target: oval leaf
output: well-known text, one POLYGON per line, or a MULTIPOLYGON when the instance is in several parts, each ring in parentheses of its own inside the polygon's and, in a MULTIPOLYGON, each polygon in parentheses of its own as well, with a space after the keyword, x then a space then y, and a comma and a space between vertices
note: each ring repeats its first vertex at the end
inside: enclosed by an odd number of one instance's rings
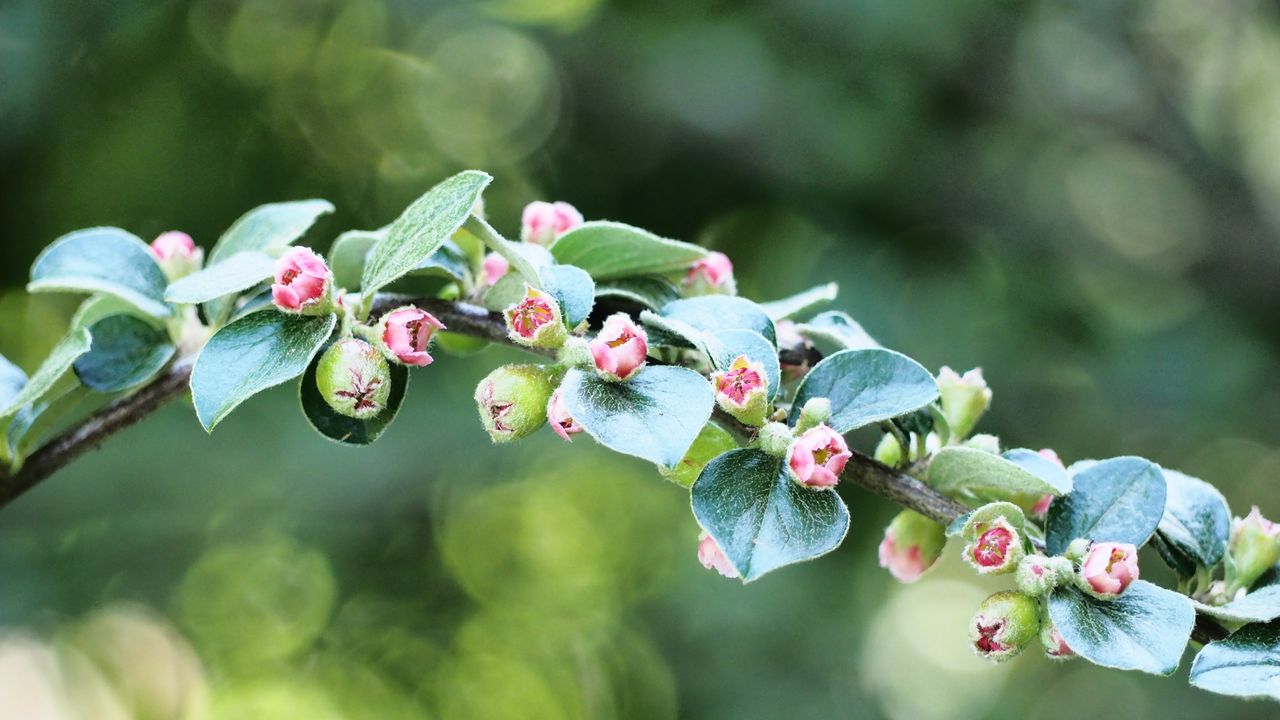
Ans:
POLYGON ((158 330, 166 330, 166 321, 159 319, 140 310, 132 304, 112 295, 98 294, 89 297, 79 306, 70 323, 70 329, 87 329, 100 320, 116 315, 129 315, 145 322, 158 330))
POLYGON ((776 345, 776 333, 773 322, 759 305, 744 298, 728 296, 705 296, 674 301, 663 307, 659 314, 664 318, 680 322, 703 332, 717 332, 731 330, 748 330, 764 336, 771 343, 776 345))
POLYGON ((1230 525, 1230 513, 1226 500, 1218 490, 1206 482, 1173 470, 1162 470, 1168 487, 1164 512, 1157 529, 1162 540, 1183 556, 1190 558, 1203 567, 1212 567, 1222 560, 1226 548, 1230 525))
POLYGON ((660 237, 645 230, 621 223, 608 221, 589 221, 575 228, 559 238, 551 247, 551 252, 558 263, 576 266, 586 270, 596 281, 637 275, 658 274, 685 269, 707 255, 707 251, 699 246, 660 237))
POLYGON ((386 235, 386 228, 373 231, 355 230, 342 232, 330 247, 328 261, 334 276, 334 286, 354 291, 359 289, 368 254, 374 245, 386 235))
POLYGON ((1073 475, 1073 492, 1054 501, 1050 506, 1046 523, 1046 547, 1050 555, 1061 554, 1073 539, 1084 538, 1095 541, 1109 541, 1142 545, 1151 537, 1160 521, 1165 506, 1166 484, 1161 468, 1147 460, 1135 457, 1120 457, 1099 462, 1073 475))
POLYGON ((55 385, 72 366, 75 360, 91 348, 91 339, 88 329, 78 328, 68 333, 52 350, 38 369, 21 389, 0 411, 0 420, 10 417, 22 408, 38 400, 55 385))
POLYGON ((739 447, 733 435, 714 421, 707 423, 697 437, 678 465, 673 468, 665 469, 662 474, 668 479, 685 488, 690 488, 696 480, 706 464, 719 455, 739 447))
POLYGON ((872 338, 860 324, 847 314, 841 311, 827 311, 816 316, 805 323, 801 323, 796 326, 797 332, 812 343, 823 355, 830 355, 843 350, 854 350, 880 347, 879 343, 872 338))
POLYGON ((639 305, 652 311, 656 311, 679 297, 679 291, 667 280, 658 276, 637 276, 596 283, 596 298, 601 299, 616 299, 639 305))
POLYGON ((812 559, 832 551, 841 543, 849 528, 849 511, 835 491, 803 488, 789 478, 782 460, 755 449, 739 449, 723 454, 708 463, 692 488, 691 505, 699 524, 713 537, 745 582, 750 582, 777 568, 812 559))
POLYGON ((292 315, 266 310, 247 315, 221 328, 209 339, 194 366, 191 381, 192 398, 199 419, 206 431, 210 431, 242 402, 257 393, 292 379, 303 373, 331 333, 336 323, 336 316, 315 317, 292 315))
POLYGON ((681 461, 709 419, 714 403, 714 393, 709 382, 699 374, 686 368, 650 365, 626 382, 610 382, 577 369, 568 372, 561 386, 568 411, 597 442, 618 452, 645 459, 664 468, 673 468, 681 461))
POLYGON ((484 172, 469 170, 453 176, 438 184, 413 203, 388 227, 386 235, 377 242, 370 251, 362 276, 362 291, 368 293, 375 292, 418 267, 432 255, 467 219, 480 195, 492 180, 491 176, 484 172))
POLYGON ((1098 600, 1071 586, 1060 587, 1052 592, 1048 604, 1050 617, 1073 652, 1097 665, 1122 670, 1135 670, 1160 675, 1170 675, 1177 667, 1195 623, 1195 612, 1187 597, 1138 579, 1116 599, 1108 601, 1098 600))
POLYGON ((208 265, 213 266, 242 252, 251 251, 263 252, 288 246, 304 235, 320 216, 333 212, 335 207, 327 201, 316 199, 265 204, 254 208, 237 219, 221 236, 209 254, 208 265))
POLYGON ((843 350, 822 360, 807 374, 797 390, 791 414, 791 423, 796 422, 804 405, 810 398, 823 397, 830 399, 832 415, 827 424, 841 433, 910 412, 926 405, 938 397, 938 389, 933 377, 927 370, 905 355, 884 349, 843 350))
POLYGON ((144 321, 128 315, 115 315, 97 321, 89 329, 92 340, 91 349, 76 359, 73 365, 74 373, 87 388, 100 392, 119 392, 138 386, 150 379, 164 367, 174 355, 175 350, 167 335, 144 321))
POLYGON ((927 483, 940 492, 959 499, 987 502, 1027 496, 1038 497, 1048 494, 1061 495, 1063 490, 1019 465, 1004 458, 979 449, 959 446, 948 446, 939 450, 930 461, 927 472, 927 483))
POLYGON ((250 251, 237 254, 224 261, 182 278, 169 285, 164 298, 171 303, 195 304, 207 302, 230 294, 242 292, 272 277, 275 263, 273 257, 261 252, 250 251))
POLYGON ((312 427, 325 437, 341 444, 353 446, 369 445, 378 439, 396 417, 406 394, 409 377, 408 368, 397 364, 390 364, 391 391, 385 409, 375 417, 361 420, 336 413, 324 400, 316 384, 318 357, 310 363, 299 385, 299 397, 303 413, 312 427))
POLYGON ((1051 494, 1062 495, 1070 492, 1073 486, 1071 478, 1066 469, 1060 464, 1046 458, 1035 451, 1027 449, 1012 449, 1003 453, 1002 457, 1035 475, 1057 491, 1051 494))
POLYGON ((1263 624, 1250 624, 1229 637, 1206 645, 1194 659, 1189 678, 1191 685, 1214 693, 1245 698, 1268 698, 1280 701, 1280 621, 1263 624))
POLYGON ((836 299, 838 292, 838 283, 831 282, 823 285, 819 285, 792 296, 774 301, 761 303, 761 306, 775 322, 796 317, 807 313, 836 299))
POLYGON ((1266 622, 1280 618, 1280 585, 1270 585, 1250 590, 1245 597, 1221 606, 1212 606, 1195 602, 1195 607, 1203 614, 1232 623, 1243 623, 1266 622))
POLYGON ((510 267, 519 278, 536 287, 541 287, 540 269, 556 263, 554 257, 542 246, 530 243, 519 243, 506 240, 483 219, 473 215, 467 219, 462 232, 480 239, 483 244, 508 261, 510 267))
POLYGON ((48 291, 102 293, 113 295, 156 317, 169 317, 173 310, 163 301, 167 280, 146 244, 132 234, 118 228, 102 227, 77 231, 61 237, 40 254, 33 265, 28 290, 32 292, 48 291))
POLYGON ((572 329, 584 321, 590 314, 595 302, 594 283, 589 274, 579 268, 566 265, 552 265, 543 268, 540 272, 543 288, 558 300, 566 325, 572 329))

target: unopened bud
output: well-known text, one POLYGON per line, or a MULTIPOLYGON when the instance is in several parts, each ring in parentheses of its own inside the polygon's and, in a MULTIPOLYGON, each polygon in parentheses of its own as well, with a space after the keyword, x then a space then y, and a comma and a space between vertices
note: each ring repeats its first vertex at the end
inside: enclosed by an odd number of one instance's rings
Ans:
POLYGON ((567 333, 562 320, 558 301, 553 297, 530 286, 526 286, 526 292, 523 299, 504 310, 509 337, 515 342, 526 347, 545 348, 557 348, 564 343, 567 333))
POLYGON ((169 281, 172 282, 200 270, 203 263, 203 252, 186 232, 170 231, 161 234, 154 239, 150 245, 150 250, 169 281))
POLYGON ((571 204, 564 202, 555 202, 535 201, 528 204, 523 210, 521 236, 523 241, 549 247, 563 235, 584 222, 582 214, 571 204))
POLYGON ((888 525, 878 551, 879 565, 887 569, 899 582, 910 583, 915 581, 934 564, 941 554, 946 542, 945 527, 911 510, 903 510, 888 525))
POLYGON ((323 399, 336 413, 358 419, 367 419, 376 416, 385 408, 391 392, 391 386, 388 363, 384 355, 370 344, 356 338, 347 338, 332 345, 321 358, 316 369, 316 385, 323 399))
POLYGON ((800 485, 814 489, 833 488, 837 483, 846 463, 852 455, 843 437, 832 428, 824 424, 808 430, 792 441, 787 450, 786 461, 791 478, 800 485))
POLYGON ((901 462, 903 454, 901 446, 896 437, 891 434, 885 434, 881 439, 876 448, 874 454, 876 460, 890 467, 897 467, 901 462))
POLYGON ((1123 593, 1139 576, 1137 549, 1133 544, 1106 542, 1092 544, 1081 562, 1078 585, 1088 593, 1101 599, 1112 599, 1123 593))
POLYGON ((1227 566, 1229 590, 1233 592, 1241 588, 1248 588, 1264 573, 1280 562, 1280 525, 1263 518, 1258 507, 1254 506, 1248 516, 1233 521, 1228 551, 1230 561, 1227 566))
POLYGON ((1003 591, 992 595, 982 602, 970 623, 969 636, 971 646, 978 655, 994 662, 1003 662, 1021 653, 1039 634, 1040 622, 1038 603, 1032 598, 1019 592, 1003 591))
POLYGON ((381 341, 382 349, 389 359, 408 366, 422 367, 431 364, 433 360, 427 349, 434 333, 445 327, 436 317, 414 306, 405 306, 387 313, 379 322, 377 336, 381 341))
POLYGON ((606 319, 599 333, 588 344, 598 375, 604 379, 612 381, 623 381, 629 379, 645 365, 648 350, 647 335, 630 317, 623 313, 617 313, 606 319))
POLYGON ((571 435, 583 432, 584 428, 571 417, 563 400, 563 389, 558 387, 552 395, 547 406, 547 421, 557 435, 567 442, 571 442, 571 435))
POLYGON ((1016 585, 1021 592, 1036 597, 1045 595, 1055 588, 1070 581, 1074 574, 1074 565, 1064 557, 1050 557, 1040 554, 1032 554, 1024 557, 1018 564, 1015 576, 1016 585))
POLYGON ((483 270, 485 283, 490 286, 495 285, 509 270, 510 265, 508 260, 494 251, 485 255, 483 262, 483 270))
POLYGON ((477 385, 475 397, 483 425, 494 442, 503 443, 527 436, 539 428, 546 420, 547 407, 553 390, 552 373, 544 367, 535 365, 505 365, 494 370, 477 385))
POLYGON ((732 262, 724 253, 713 251, 693 264, 686 275, 683 283, 686 296, 696 296, 714 294, 737 294, 732 262))
POLYGON ((979 573, 996 575, 1014 572, 1025 553, 1021 533, 1026 520, 1018 506, 1005 502, 987 504, 973 512, 961 532, 966 544, 963 550, 963 559, 979 573))
POLYGON ((1077 565, 1081 563, 1088 552, 1091 544, 1089 540, 1084 538, 1075 538, 1068 546, 1062 555, 1077 565))
POLYGON ((803 433, 814 427, 826 423, 831 417, 831 404, 829 399, 824 397, 815 397, 808 400, 803 407, 796 424, 796 432, 803 433))
POLYGON ((280 310, 290 313, 323 315, 331 312, 333 275, 323 259, 307 248, 299 246, 290 248, 276 263, 272 291, 273 302, 280 310))
POLYGON ((1048 658, 1059 661, 1072 659, 1077 657, 1075 653, 1068 645, 1060 632, 1048 617, 1043 617, 1039 638, 1045 653, 1048 658))
POLYGON ((990 405, 992 394, 985 381, 979 367, 960 375, 948 367, 943 367, 937 377, 937 384, 939 389, 941 408, 953 437, 960 438, 967 436, 990 405))
POLYGON ((716 401, 718 406, 728 414, 747 425, 760 426, 764 424, 768 405, 767 394, 768 387, 763 365, 750 361, 746 356, 740 356, 733 361, 728 370, 714 373, 711 378, 716 391, 716 401))

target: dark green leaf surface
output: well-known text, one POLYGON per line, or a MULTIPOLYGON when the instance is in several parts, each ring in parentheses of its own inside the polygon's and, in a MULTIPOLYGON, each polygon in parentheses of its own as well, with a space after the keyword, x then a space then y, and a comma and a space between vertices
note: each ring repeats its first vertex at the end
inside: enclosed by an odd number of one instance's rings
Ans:
POLYGON ((479 197, 492 179, 487 173, 469 170, 450 177, 434 187, 409 206, 388 228, 385 236, 376 243, 370 251, 363 271, 361 287, 364 292, 375 292, 418 267, 431 256, 466 221, 479 197))
POLYGON ((1048 604, 1050 617, 1072 650, 1094 664, 1121 670, 1135 670, 1160 675, 1169 675, 1176 669, 1195 623, 1195 612, 1187 597, 1138 579, 1116 599, 1108 601, 1096 599, 1071 586, 1063 586, 1053 591, 1048 604))
POLYGON ((816 316, 806 322, 796 325, 797 332, 812 343, 823 355, 830 355, 842 350, 851 350, 881 347, 865 330, 860 324, 847 314, 841 311, 827 311, 816 316))
POLYGON ((163 302, 167 279, 155 261, 147 245, 134 235, 118 228, 101 227, 81 230, 62 236, 39 255, 32 267, 28 290, 32 292, 66 292, 105 293, 121 298, 154 317, 168 317, 173 311, 163 302))
POLYGON ((889 419, 920 408, 937 398, 938 390, 932 375, 915 361, 899 353, 882 349, 843 350, 824 359, 812 368, 798 388, 791 414, 791 423, 796 422, 805 403, 811 398, 824 397, 830 400, 832 414, 828 424, 839 432, 844 433, 871 423, 889 419))
POLYGON ((830 282, 778 300, 761 303, 760 305, 775 322, 796 317, 800 315, 806 314, 835 300, 838 294, 838 283, 830 282))
POLYGON ((714 403, 714 393, 707 379, 690 369, 667 366, 648 366, 627 382, 609 382, 577 369, 568 372, 561 386, 568 411, 596 441, 618 452, 647 460, 669 470, 680 462, 709 419, 714 403))
POLYGON ((396 417, 406 394, 410 375, 408 368, 397 364, 390 364, 391 391, 385 408, 378 416, 364 420, 348 417, 337 413, 325 402, 316 385, 318 357, 310 363, 299 385, 299 397, 303 412, 311 426, 328 439, 350 446, 364 446, 376 441, 396 417))
POLYGON ((191 379, 192 398, 199 420, 209 432, 242 402, 257 393, 301 375, 332 332, 336 322, 336 316, 313 317, 292 315, 264 310, 244 316, 220 329, 210 338, 196 362, 191 379))
POLYGON ((1056 486, 1021 466, 1004 458, 979 449, 960 446, 948 446, 937 451, 927 467, 927 483, 940 492, 956 498, 986 502, 1025 496, 1039 497, 1047 494, 1060 495, 1064 492, 1062 486, 1056 486))
POLYGON ((1157 529, 1164 542, 1203 567, 1212 567, 1222 560, 1230 528, 1230 513, 1226 500, 1218 490, 1208 483, 1176 471, 1165 469, 1163 473, 1167 483, 1167 496, 1164 512, 1157 529))
POLYGON ((681 270, 707 255, 707 251, 699 246, 659 237, 645 230, 620 223, 608 221, 590 221, 570 231, 558 239, 550 249, 557 262, 582 268, 598 281, 638 275, 659 274, 681 270))
POLYGON ((1046 543, 1049 554, 1061 554, 1073 539, 1078 538, 1143 545, 1154 532, 1163 514, 1166 496, 1166 483, 1161 469, 1153 463, 1138 457, 1120 457, 1099 462, 1075 474, 1073 478, 1074 487, 1071 493, 1054 501, 1049 509, 1046 526, 1046 543))
POLYGON ((1221 606, 1211 606, 1196 602, 1196 608, 1202 613, 1221 620, 1234 623, 1259 622, 1267 622, 1280 618, 1280 585, 1268 585, 1253 589, 1243 598, 1221 606))
POLYGON ((100 320, 111 316, 125 314, 144 321, 159 330, 166 330, 166 321, 155 317, 142 311, 132 304, 112 295, 100 294, 91 296, 81 303, 70 323, 70 330, 87 329, 100 320))
POLYGON ((0 410, 0 421, 10 417, 20 409, 38 400, 55 385, 62 376, 70 370, 75 360, 90 349, 91 339, 88 329, 79 328, 73 330, 55 346, 39 368, 17 394, 10 398, 8 403, 0 410))
POLYGON ((594 283, 590 275, 579 268, 566 265, 551 265, 541 269, 540 273, 543 289, 558 300, 566 324, 569 328, 573 328, 588 318, 595 301, 594 283))
POLYGON ((610 280, 596 283, 596 295, 598 299, 615 298, 634 303, 654 311, 679 298, 679 291, 668 280, 658 276, 638 276, 610 280))
POLYGON ((167 335, 145 322, 129 315, 115 315, 99 320, 90 327, 92 342, 90 350, 77 358, 73 364, 74 373, 86 387, 99 392, 119 392, 141 385, 162 370, 176 352, 167 335))
POLYGON ((454 280, 468 287, 472 284, 472 275, 468 258, 462 250, 456 244, 447 240, 429 257, 420 264, 411 274, 416 275, 430 275, 444 277, 454 280))
POLYGON ((673 301, 663 307, 659 313, 663 318, 680 322, 703 332, 717 332, 729 330, 748 330, 758 333, 776 345, 776 334, 773 322, 765 311, 757 304, 743 298, 727 296, 706 296, 673 301))
POLYGON ((254 251, 246 251, 229 257, 224 261, 182 278, 169 285, 164 297, 168 302, 190 304, 204 303, 228 295, 244 291, 272 277, 276 260, 265 253, 254 251))
POLYGON ((840 544, 849 528, 849 511, 835 491, 803 488, 789 479, 782 460, 755 449, 739 449, 720 455, 706 466, 692 488, 691 503, 698 522, 716 541, 746 583, 778 568, 815 558, 831 551, 840 544))
POLYGON ((1206 645, 1194 659, 1190 673, 1190 683, 1195 687, 1219 694, 1247 698, 1267 698, 1280 701, 1280 620, 1268 623, 1248 625, 1229 637, 1206 645))

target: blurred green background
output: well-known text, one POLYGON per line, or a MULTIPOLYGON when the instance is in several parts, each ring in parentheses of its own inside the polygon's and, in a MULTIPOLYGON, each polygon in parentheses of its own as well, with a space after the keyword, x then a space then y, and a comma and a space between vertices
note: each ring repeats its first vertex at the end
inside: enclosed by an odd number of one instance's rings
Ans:
MULTIPOLYGON (((1014 446, 1055 447, 1066 460, 1137 453, 1219 484, 1241 515, 1253 502, 1280 516, 1275 483, 1280 474, 1280 12, 1275 3, 863 0, 485 0, 463 3, 404 0, 7 0, 0 2, 1 352, 30 371, 61 333, 75 302, 21 291, 29 265, 42 246, 73 228, 117 224, 145 237, 181 228, 207 247, 243 211, 265 202, 323 196, 339 208, 307 237, 321 250, 343 229, 379 227, 444 175, 472 166, 494 173, 488 214, 509 235, 530 199, 569 199, 589 218, 613 218, 719 248, 734 258, 742 294, 766 301, 832 278, 842 284, 840 303, 878 338, 929 366, 983 367, 996 396, 984 428, 1014 446)), ((412 718, 1050 718, 1122 712, 1127 719, 1275 717, 1275 706, 1211 696, 1184 685, 1189 656, 1172 681, 1043 660, 1037 652, 993 668, 968 654, 963 622, 998 582, 979 581, 950 555, 919 585, 898 587, 876 564, 875 547, 894 507, 849 487, 854 526, 839 552, 743 588, 699 567, 686 494, 641 463, 615 457, 581 439, 566 447, 549 430, 513 447, 490 448, 469 400, 475 381, 515 352, 494 350, 419 370, 400 422, 369 451, 343 450, 312 433, 289 387, 255 398, 208 438, 179 402, 0 511, 0 718, 180 718, 209 703, 216 720, 412 718)), ((1144 576, 1166 580, 1154 556, 1144 558, 1144 576)))

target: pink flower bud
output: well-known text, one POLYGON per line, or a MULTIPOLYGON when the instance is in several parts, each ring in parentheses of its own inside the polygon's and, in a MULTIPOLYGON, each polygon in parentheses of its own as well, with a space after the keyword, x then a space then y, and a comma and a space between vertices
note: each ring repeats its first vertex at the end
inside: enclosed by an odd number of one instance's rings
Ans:
POLYGON ((644 366, 648 350, 646 332, 623 313, 617 313, 606 319, 600 331, 588 345, 598 374, 606 380, 627 380, 644 366))
POLYGON ((1254 506, 1248 516, 1233 520, 1228 552, 1231 561, 1227 566, 1227 578, 1230 593, 1249 587, 1264 573, 1280 561, 1280 525, 1263 518, 1258 507, 1254 506))
POLYGON ((1044 617, 1039 638, 1045 652, 1046 656, 1054 660, 1065 660, 1075 658, 1076 654, 1068 645, 1058 629, 1048 619, 1044 617))
POLYGON ((484 277, 487 285, 492 286, 496 284, 500 278, 507 274, 509 270, 509 262, 507 259, 495 252, 491 252, 484 257, 483 264, 484 277))
POLYGON ((189 234, 177 231, 169 231, 158 235, 150 245, 151 252, 169 280, 173 281, 199 270, 203 262, 203 251, 197 247, 189 234))
POLYGON ((358 419, 367 419, 376 416, 385 408, 390 396, 391 387, 388 364, 384 355, 363 340, 348 338, 333 344, 320 359, 316 372, 316 385, 326 403, 339 414, 358 419))
POLYGON ((576 227, 583 224, 584 220, 580 212, 570 204, 565 202, 550 203, 542 201, 534 201, 527 205, 522 214, 522 240, 548 247, 566 233, 576 227))
POLYGON ((969 637, 974 651, 982 657, 998 663, 1018 655, 1038 635, 1040 628, 1039 607, 1033 598, 1019 592, 1005 591, 996 593, 985 599, 970 622, 969 637))
POLYGON ((902 510, 887 527, 878 551, 880 567, 887 569, 900 582, 913 583, 936 562, 946 544, 945 529, 939 524, 911 510, 902 510))
POLYGON ((758 426, 764 423, 767 410, 767 383, 762 363, 751 362, 746 356, 738 356, 727 371, 714 373, 711 378, 716 390, 717 404, 727 413, 746 424, 758 426))
POLYGON ((1042 457, 1052 462, 1065 469, 1065 465, 1057 453, 1053 449, 1045 448, 1038 451, 1038 454, 1042 457))
POLYGON ((847 461, 852 455, 843 437, 829 426, 822 424, 807 431, 793 441, 787 449, 786 461, 793 480, 804 486, 816 489, 835 487, 847 461))
POLYGON ((688 271, 684 279, 685 287, 693 290, 693 294, 707 294, 718 292, 733 294, 736 290, 734 279, 732 261, 722 252, 711 252, 705 257, 695 262, 688 271))
POLYGON ((307 248, 299 246, 290 248, 276 263, 272 293, 273 301, 280 310, 292 313, 327 312, 332 282, 332 273, 322 258, 307 248))
POLYGON ((715 541, 708 533, 704 532, 700 534, 697 554, 698 559, 705 568, 717 570, 721 575, 727 578, 738 578, 739 574, 715 541))
POLYGON ((1139 578, 1137 549, 1133 544, 1102 542, 1091 545, 1081 564, 1080 577, 1092 593, 1103 598, 1109 598, 1117 596, 1125 591, 1131 583, 1139 578))
POLYGON ((1045 494, 1036 500, 1029 513, 1035 517, 1044 517, 1055 497, 1051 494, 1045 494))
POLYGON ((552 395, 547 406, 547 418, 548 422, 557 435, 567 442, 571 442, 571 435, 583 432, 584 428, 571 417, 564 403, 562 389, 557 389, 552 395))
POLYGON ((522 300, 504 310, 509 336, 514 342, 528 347, 555 348, 563 344, 567 335, 561 316, 559 304, 556 299, 526 284, 526 294, 522 300))
POLYGON ((384 351, 390 359, 405 365, 422 367, 433 363, 433 358, 426 350, 434 332, 445 327, 436 317, 413 306, 405 306, 386 314, 380 324, 381 330, 380 335, 384 351))

